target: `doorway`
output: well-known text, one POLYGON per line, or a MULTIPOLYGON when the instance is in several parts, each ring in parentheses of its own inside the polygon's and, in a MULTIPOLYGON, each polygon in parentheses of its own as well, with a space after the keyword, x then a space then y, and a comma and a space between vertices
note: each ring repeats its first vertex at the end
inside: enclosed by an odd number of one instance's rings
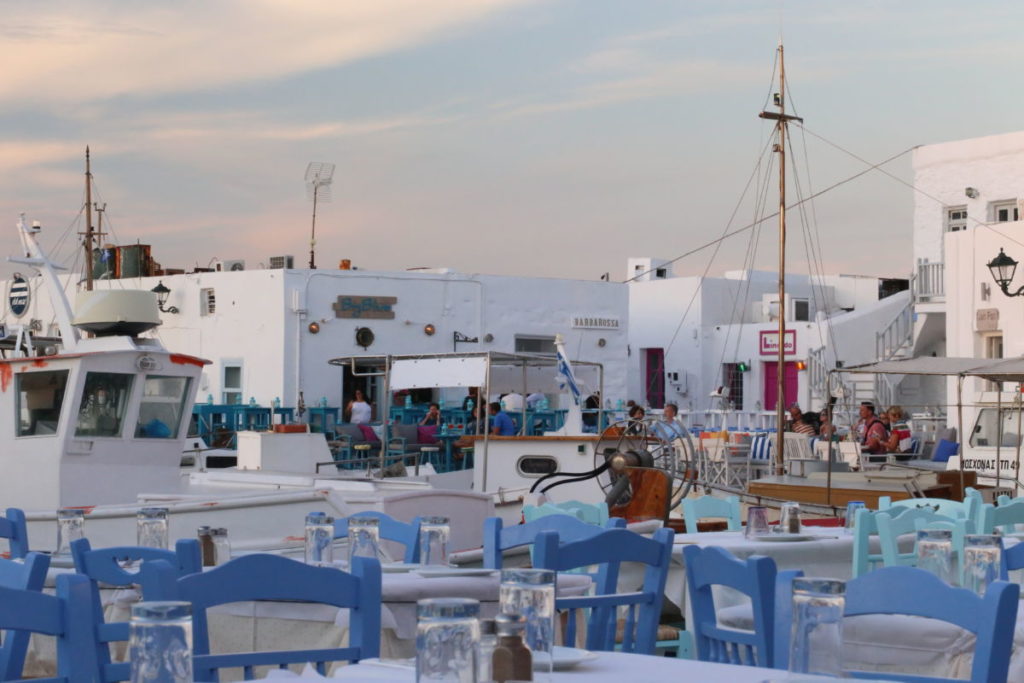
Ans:
POLYGON ((660 409, 664 407, 665 393, 664 352, 662 348, 643 349, 645 365, 644 371, 646 404, 651 408, 660 409))
MULTIPOLYGON (((763 362, 765 383, 764 388, 764 410, 777 410, 778 385, 777 362, 763 362)), ((797 400, 798 388, 798 374, 797 363, 793 361, 787 361, 784 366, 783 389, 784 393, 783 400, 784 408, 797 400)))

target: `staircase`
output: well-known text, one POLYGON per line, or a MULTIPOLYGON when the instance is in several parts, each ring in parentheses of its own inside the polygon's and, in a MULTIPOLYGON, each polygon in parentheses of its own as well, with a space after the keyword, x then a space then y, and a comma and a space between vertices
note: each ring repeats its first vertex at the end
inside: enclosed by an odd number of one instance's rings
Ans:
MULTIPOLYGON (((907 358, 912 355, 914 325, 913 298, 911 297, 906 305, 889 324, 886 328, 876 334, 876 359, 882 361, 907 358)), ((894 403, 898 387, 903 378, 903 375, 885 375, 880 374, 872 376, 873 389, 876 406, 889 406, 894 403)))

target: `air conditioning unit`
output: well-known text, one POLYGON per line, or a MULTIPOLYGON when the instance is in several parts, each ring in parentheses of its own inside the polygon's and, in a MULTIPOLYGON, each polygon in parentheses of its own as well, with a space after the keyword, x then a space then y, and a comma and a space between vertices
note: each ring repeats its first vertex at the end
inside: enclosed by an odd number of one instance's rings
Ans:
POLYGON ((294 257, 290 255, 286 255, 284 256, 274 256, 269 258, 269 265, 270 269, 294 269, 294 257))
POLYGON ((226 260, 216 263, 216 271, 245 271, 245 260, 235 259, 232 260, 226 260))

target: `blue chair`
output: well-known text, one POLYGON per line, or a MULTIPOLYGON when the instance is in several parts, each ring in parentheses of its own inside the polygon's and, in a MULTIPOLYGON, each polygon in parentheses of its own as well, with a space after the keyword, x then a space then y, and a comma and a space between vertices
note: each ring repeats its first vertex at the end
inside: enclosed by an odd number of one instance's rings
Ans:
POLYGON ((405 523, 398 521, 386 514, 374 511, 366 511, 335 520, 334 525, 334 539, 344 539, 348 537, 348 520, 352 518, 377 518, 380 522, 380 539, 399 543, 404 546, 403 563, 418 563, 420 559, 420 548, 419 544, 420 532, 420 518, 416 517, 411 523, 405 523))
POLYGON ((790 644, 792 624, 792 584, 794 579, 805 576, 802 570, 785 570, 777 572, 775 588, 775 599, 776 613, 774 618, 773 649, 774 668, 784 669, 788 668, 790 653, 790 644))
POLYGON ((277 666, 283 669, 289 664, 314 663, 319 674, 324 675, 327 661, 356 661, 379 656, 381 620, 381 572, 379 560, 372 558, 355 557, 351 573, 329 568, 312 566, 280 556, 265 554, 253 554, 239 557, 207 571, 178 578, 172 566, 163 561, 146 562, 140 571, 145 600, 183 600, 193 603, 194 676, 196 681, 218 681, 218 670, 225 668, 242 668, 245 680, 253 679, 255 666, 277 666), (260 600, 293 601, 325 604, 350 610, 349 646, 329 649, 273 651, 211 655, 206 610, 217 605, 260 600))
POLYGON ((1015 524, 1024 523, 1024 500, 1019 500, 1005 504, 1001 504, 997 507, 987 504, 982 506, 980 528, 979 533, 986 534, 992 534, 998 527, 1004 534, 1015 533, 1015 524))
MULTIPOLYGON (((0 559, 0 586, 6 588, 42 592, 49 566, 50 556, 39 553, 30 553, 21 561, 0 559)), ((3 634, 3 640, 0 646, 0 680, 4 681, 20 677, 23 671, 24 663, 29 643, 30 633, 11 629, 3 634)))
POLYGON ((881 496, 879 500, 879 511, 887 511, 892 508, 904 507, 925 509, 940 515, 955 519, 960 518, 969 519, 969 505, 965 502, 936 498, 911 498, 894 501, 888 496, 881 496))
POLYGON ((1024 543, 1018 543, 1007 550, 1003 542, 1001 542, 1002 558, 1000 565, 1000 579, 1004 581, 1008 581, 1008 571, 1024 569, 1024 543))
MULTIPOLYGON (((49 595, 36 591, 0 587, 0 628, 55 636, 57 643, 57 677, 27 679, 23 683, 94 683, 99 669, 96 664, 92 630, 94 622, 87 579, 74 574, 62 574, 56 578, 56 595, 49 595)), ((5 677, 4 681, 15 681, 5 677)))
POLYGON ((110 644, 129 641, 129 622, 105 622, 99 584, 118 587, 129 587, 139 582, 138 564, 161 560, 176 568, 177 574, 181 576, 202 571, 201 550, 197 539, 181 539, 177 541, 175 551, 133 546, 92 549, 89 540, 84 538, 71 541, 71 552, 77 573, 89 579, 91 610, 96 617, 94 644, 101 682, 129 680, 130 676, 130 666, 128 662, 113 662, 110 653, 110 644))
POLYGON ((963 523, 965 533, 971 533, 966 519, 956 519, 937 514, 928 509, 911 508, 894 518, 886 512, 880 512, 875 515, 882 558, 885 567, 902 566, 913 566, 917 562, 916 547, 916 540, 913 548, 909 552, 901 553, 898 546, 899 536, 906 534, 917 534, 919 519, 928 524, 935 522, 963 523))
POLYGON ((568 610, 565 642, 574 644, 576 637, 576 609, 588 609, 586 649, 612 651, 616 648, 617 610, 621 607, 628 607, 622 639, 622 652, 653 655, 657 644, 657 634, 667 576, 672 555, 674 531, 662 527, 649 539, 625 529, 614 529, 601 532, 587 539, 561 544, 559 534, 553 531, 542 532, 537 536, 534 566, 555 571, 566 571, 599 565, 594 595, 556 599, 556 609, 568 610), (618 580, 620 564, 625 561, 645 564, 643 589, 638 592, 618 593, 618 580))
POLYGON ((682 504, 686 533, 698 533, 698 523, 700 519, 712 517, 727 519, 727 528, 731 531, 737 531, 741 530, 740 503, 738 496, 730 496, 723 499, 708 495, 693 499, 688 498, 683 500, 682 504))
POLYGON ((558 503, 548 501, 539 506, 525 505, 523 509, 524 521, 529 522, 547 514, 570 514, 587 523, 603 525, 609 520, 608 508, 606 503, 589 504, 574 500, 558 503))
POLYGON ((980 530, 981 510, 984 504, 984 500, 981 492, 972 487, 966 487, 965 490, 964 502, 967 514, 967 518, 972 521, 975 530, 980 530))
POLYGON ((626 524, 625 519, 616 517, 609 519, 605 526, 599 526, 583 522, 571 515, 547 515, 528 523, 505 527, 501 518, 496 517, 485 519, 483 546, 483 567, 493 569, 502 569, 502 555, 505 550, 533 545, 538 534, 545 531, 556 531, 563 543, 585 540, 612 528, 625 528, 626 524))
POLYGON ((696 640, 698 659, 712 662, 767 667, 772 667, 774 662, 775 598, 777 570, 774 560, 766 557, 752 556, 742 562, 722 548, 688 545, 683 548, 688 593, 693 617, 690 629, 696 640), (754 632, 718 627, 712 588, 717 585, 726 586, 749 597, 753 606, 754 632))
MULTIPOLYGON (((950 586, 929 572, 908 567, 886 567, 847 582, 844 615, 848 617, 871 614, 902 614, 939 620, 953 624, 977 635, 970 680, 976 683, 1007 680, 1020 587, 1015 584, 997 581, 990 584, 983 598, 967 590, 950 586)), ((854 672, 847 672, 855 678, 883 678, 901 681, 933 681, 950 680, 887 672, 854 672)))
POLYGON ((0 517, 0 538, 8 538, 9 548, 9 558, 18 559, 25 557, 29 551, 25 513, 19 508, 7 508, 5 517, 0 517))

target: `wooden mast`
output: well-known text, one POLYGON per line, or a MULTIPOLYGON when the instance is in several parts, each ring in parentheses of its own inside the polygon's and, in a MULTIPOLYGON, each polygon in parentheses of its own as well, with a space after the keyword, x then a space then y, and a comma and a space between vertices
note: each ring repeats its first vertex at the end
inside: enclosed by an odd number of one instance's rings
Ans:
POLYGON ((84 235, 83 245, 85 254, 86 290, 90 292, 93 288, 93 238, 92 215, 92 195, 91 191, 92 181, 89 146, 86 147, 86 162, 85 183, 86 197, 85 201, 86 217, 86 229, 84 235))
POLYGON ((775 120, 778 140, 773 150, 779 155, 779 217, 778 320, 777 379, 776 416, 777 420, 776 431, 775 466, 776 475, 784 475, 784 441, 783 430, 785 410, 785 398, 784 394, 785 380, 785 262, 786 240, 786 188, 785 161, 786 135, 789 120, 803 121, 800 117, 785 114, 785 98, 786 94, 783 45, 777 48, 779 64, 779 92, 774 95, 774 102, 778 109, 778 113, 764 111, 759 114, 760 118, 775 120))

